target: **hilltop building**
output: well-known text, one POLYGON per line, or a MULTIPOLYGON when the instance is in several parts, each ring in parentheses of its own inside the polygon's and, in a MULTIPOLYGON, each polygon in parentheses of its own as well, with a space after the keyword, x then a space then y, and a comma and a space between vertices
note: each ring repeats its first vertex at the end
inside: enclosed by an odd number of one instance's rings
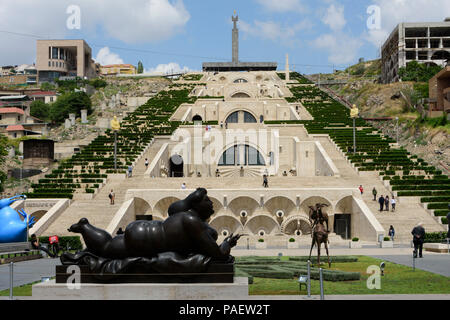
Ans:
POLYGON ((447 60, 450 59, 450 18, 446 18, 444 22, 403 23, 400 23, 392 32, 381 48, 382 64, 382 83, 390 83, 399 81, 399 69, 406 66, 409 61, 417 61, 421 63, 429 64, 433 63, 439 65, 445 66, 447 60))
POLYGON ((94 78, 98 76, 98 67, 92 57, 92 50, 84 40, 37 40, 36 66, 38 73, 39 82, 53 82, 56 78, 67 77, 94 78))

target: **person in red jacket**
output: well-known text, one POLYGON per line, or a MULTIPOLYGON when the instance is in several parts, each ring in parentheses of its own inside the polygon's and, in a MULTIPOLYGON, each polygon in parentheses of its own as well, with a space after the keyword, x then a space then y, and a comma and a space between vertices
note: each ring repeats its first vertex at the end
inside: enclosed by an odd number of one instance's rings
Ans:
POLYGON ((363 188, 361 184, 359 187, 359 189, 361 193, 362 196, 363 194, 363 188))
POLYGON ((59 239, 57 235, 54 235, 49 237, 49 241, 51 249, 51 250, 56 258, 57 257, 60 249, 59 246, 59 239))

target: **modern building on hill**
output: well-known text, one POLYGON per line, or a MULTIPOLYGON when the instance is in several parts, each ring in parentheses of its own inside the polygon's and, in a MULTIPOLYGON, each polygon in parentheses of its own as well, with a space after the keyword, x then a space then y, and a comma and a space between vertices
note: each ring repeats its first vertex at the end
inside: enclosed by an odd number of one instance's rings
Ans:
POLYGON ((446 114, 448 120, 450 120, 450 66, 447 66, 432 78, 429 82, 429 92, 430 102, 429 113, 429 117, 438 117, 446 114))
POLYGON ((52 82, 56 79, 62 77, 67 77, 94 78, 98 76, 97 71, 98 69, 95 62, 92 58, 92 50, 84 40, 37 40, 36 67, 38 71, 39 82, 52 82))
POLYGON ((136 67, 130 64, 112 64, 114 65, 109 65, 101 66, 101 72, 100 70, 101 75, 106 76, 110 76, 121 75, 125 74, 126 75, 132 75, 137 74, 137 70, 136 67))
POLYGON ((406 66, 409 61, 417 61, 421 63, 442 65, 443 67, 450 56, 450 18, 446 18, 443 22, 404 23, 400 23, 392 32, 381 48, 382 64, 382 79, 383 83, 390 83, 399 81, 399 69, 406 66))

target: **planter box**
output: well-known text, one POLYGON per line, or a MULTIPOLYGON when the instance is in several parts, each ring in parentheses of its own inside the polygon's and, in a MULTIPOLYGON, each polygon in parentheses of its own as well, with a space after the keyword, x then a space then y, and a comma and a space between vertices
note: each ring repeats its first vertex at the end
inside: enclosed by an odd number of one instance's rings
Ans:
POLYGON ((267 243, 265 242, 256 242, 256 248, 259 249, 266 249, 267 247, 267 243))
POLYGON ((290 249, 295 249, 299 248, 299 243, 297 242, 288 242, 287 244, 287 248, 290 249))
POLYGON ((391 248, 395 247, 392 245, 394 245, 393 241, 382 241, 381 244, 381 248, 391 248))
POLYGON ((362 248, 362 243, 359 241, 350 241, 349 243, 349 247, 353 249, 353 248, 357 249, 355 248, 359 249, 362 248))

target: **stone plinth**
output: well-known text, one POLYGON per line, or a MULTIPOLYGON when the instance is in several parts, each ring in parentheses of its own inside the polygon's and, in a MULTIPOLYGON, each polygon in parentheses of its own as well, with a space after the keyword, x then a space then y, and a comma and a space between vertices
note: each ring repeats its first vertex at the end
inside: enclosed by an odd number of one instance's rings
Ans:
POLYGON ((248 278, 244 277, 234 277, 234 283, 224 283, 162 284, 80 284, 78 289, 69 289, 68 284, 58 284, 53 280, 37 284, 32 286, 32 293, 33 297, 39 297, 40 300, 241 300, 248 299, 248 278))
POLYGON ((72 125, 75 125, 76 118, 76 114, 72 113, 70 114, 69 115, 69 119, 72 125))
POLYGON ((70 129, 72 125, 72 123, 70 119, 66 119, 65 122, 65 129, 70 129))
POLYGON ((88 123, 87 116, 87 110, 81 110, 81 123, 84 124, 88 123))

